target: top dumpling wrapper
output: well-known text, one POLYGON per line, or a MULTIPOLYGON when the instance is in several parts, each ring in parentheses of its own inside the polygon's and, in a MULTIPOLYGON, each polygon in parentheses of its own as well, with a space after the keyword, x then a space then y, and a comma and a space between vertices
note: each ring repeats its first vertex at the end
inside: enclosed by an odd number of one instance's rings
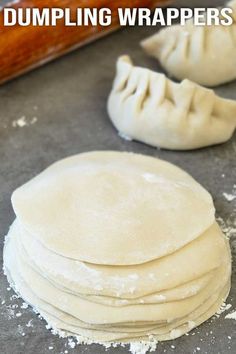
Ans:
POLYGON ((164 161, 141 155, 116 152, 92 152, 73 156, 55 163, 40 174, 14 192, 12 198, 13 207, 19 221, 32 236, 40 240, 44 246, 57 253, 70 258, 97 264, 119 265, 140 264, 170 254, 199 236, 214 223, 214 208, 211 196, 193 179, 185 172, 173 165, 164 161))
POLYGON ((233 9, 233 24, 230 26, 217 25, 205 26, 195 26, 191 18, 185 26, 175 25, 161 30, 156 34, 141 42, 141 45, 148 54, 158 59, 167 72, 172 76, 180 80, 187 78, 199 84, 211 87, 219 85, 236 79, 236 0, 226 4, 233 9))

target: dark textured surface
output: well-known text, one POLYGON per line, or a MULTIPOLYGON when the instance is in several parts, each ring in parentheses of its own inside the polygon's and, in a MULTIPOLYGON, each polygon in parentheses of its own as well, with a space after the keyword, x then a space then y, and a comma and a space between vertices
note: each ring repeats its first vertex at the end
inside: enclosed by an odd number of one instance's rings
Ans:
MULTIPOLYGON (((23 77, 0 87, 0 239, 2 248, 4 237, 14 217, 10 201, 12 191, 18 186, 25 182, 53 162, 66 156, 84 151, 109 149, 142 153, 163 158, 180 166, 187 171, 212 193, 218 214, 225 220, 235 218, 235 201, 228 203, 222 192, 232 193, 234 183, 236 183, 236 136, 223 145, 191 152, 179 152, 161 151, 136 142, 126 142, 119 137, 109 121, 106 111, 106 99, 111 87, 116 59, 120 54, 129 53, 136 63, 161 71, 155 61, 147 58, 138 45, 139 41, 156 30, 152 28, 132 28, 118 32, 23 77), (28 121, 37 116, 37 123, 20 128, 13 126, 13 122, 24 115, 28 121)), ((68 348, 68 340, 53 336, 45 327, 45 322, 41 320, 29 309, 20 309, 22 301, 12 298, 13 292, 7 290, 8 285, 5 278, 1 272, 0 282, 0 354, 44 354, 75 353, 101 354, 106 352, 104 348, 96 345, 88 346, 78 346, 74 349, 68 348), (25 326, 32 319, 32 327, 25 326), (14 303, 20 307, 14 309, 14 303)), ((235 353, 236 343, 236 321, 225 319, 224 313, 220 318, 209 321, 189 335, 168 343, 159 343, 157 353, 221 353, 235 353)), ((216 89, 223 96, 236 99, 236 82, 216 89)), ((233 305, 231 309, 236 309, 236 278, 234 272, 232 288, 228 301, 233 305)), ((108 353, 128 353, 126 348, 107 349, 108 353)), ((203 7, 207 2, 200 0, 193 3, 203 7)), ((187 1, 181 3, 188 5, 187 1)), ((214 1, 208 1, 209 5, 214 1)))

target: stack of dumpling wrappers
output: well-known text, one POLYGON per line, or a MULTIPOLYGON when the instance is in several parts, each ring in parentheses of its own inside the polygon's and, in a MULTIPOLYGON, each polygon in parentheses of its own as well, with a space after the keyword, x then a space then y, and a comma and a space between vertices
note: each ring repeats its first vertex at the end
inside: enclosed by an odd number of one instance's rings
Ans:
POLYGON ((215 212, 211 195, 186 173, 172 164, 153 158, 137 154, 114 152, 91 152, 70 157, 54 164, 13 193, 12 201, 16 218, 6 238, 4 257, 5 270, 10 284, 21 297, 41 314, 54 329, 86 338, 94 342, 122 342, 160 340, 169 340, 183 335, 215 314, 227 296, 230 288, 231 260, 228 242, 215 221, 215 212))

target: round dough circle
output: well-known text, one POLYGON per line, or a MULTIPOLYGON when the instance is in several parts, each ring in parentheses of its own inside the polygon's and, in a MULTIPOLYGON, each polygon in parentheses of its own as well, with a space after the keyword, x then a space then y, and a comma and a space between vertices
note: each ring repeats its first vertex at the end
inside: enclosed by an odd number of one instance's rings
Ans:
POLYGON ((210 194, 205 190, 191 177, 179 168, 167 162, 154 158, 130 153, 110 152, 99 151, 81 154, 64 159, 54 164, 14 192, 12 198, 13 208, 20 222, 28 232, 50 250, 63 256, 77 260, 98 264, 115 265, 130 265, 144 263, 171 254, 196 238, 213 224, 215 211, 210 194))
POLYGON ((231 262, 229 243, 224 237, 214 218, 214 206, 210 195, 192 178, 182 170, 164 161, 140 155, 114 152, 93 152, 70 157, 55 164, 14 192, 12 199, 17 218, 12 225, 6 238, 4 249, 4 268, 10 284, 21 297, 36 309, 55 330, 66 330, 65 335, 79 335, 91 342, 128 342, 144 340, 150 344, 150 335, 155 341, 174 339, 189 331, 213 315, 227 296, 230 288, 231 262))
MULTIPOLYGON (((145 297, 178 287, 184 284, 188 284, 188 289, 190 288, 189 283, 194 280, 198 280, 214 271, 221 265, 222 261, 227 255, 226 242, 223 237, 219 226, 215 223, 205 232, 192 242, 174 253, 167 256, 144 264, 127 266, 113 266, 99 265, 77 261, 64 257, 52 252, 46 248, 23 229, 16 220, 11 227, 8 235, 17 242, 18 252, 25 258, 30 258, 30 264, 36 268, 41 274, 47 274, 48 279, 78 294, 88 296, 99 294, 99 299, 104 299, 105 296, 115 298, 118 296, 120 301, 123 305, 133 299, 139 299, 143 301, 145 297), (212 244, 214 244, 214 252, 212 252, 212 244)), ((159 295, 154 296, 156 303, 159 295)), ((195 285, 193 290, 197 290, 195 285)))

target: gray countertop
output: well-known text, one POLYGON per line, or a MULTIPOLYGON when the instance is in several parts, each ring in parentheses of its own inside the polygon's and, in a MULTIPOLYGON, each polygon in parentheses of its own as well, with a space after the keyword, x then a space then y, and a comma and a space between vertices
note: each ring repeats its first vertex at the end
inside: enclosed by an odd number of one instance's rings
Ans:
MULTIPOLYGON (((116 58, 122 54, 130 54, 136 64, 162 71, 155 61, 145 56, 139 46, 139 41, 155 31, 155 28, 127 28, 98 41, 22 77, 0 87, 0 245, 3 246, 4 237, 14 218, 10 200, 12 191, 53 162, 69 155, 92 150, 109 150, 131 151, 158 157, 174 163, 186 170, 206 188, 213 196, 218 216, 222 217, 229 226, 235 221, 236 201, 228 202, 222 193, 232 193, 236 178, 236 135, 226 144, 190 152, 178 152, 159 150, 137 142, 129 142, 121 139, 109 121, 106 111, 106 102, 114 75, 116 58), (20 117, 25 117, 26 125, 22 127, 18 126, 20 117)), ((107 349, 97 345, 85 346, 80 345, 73 348, 73 343, 53 335, 45 327, 45 322, 37 317, 30 308, 21 308, 22 301, 14 297, 2 272, 0 276, 0 353, 5 354, 48 354, 85 353, 89 354, 114 353, 120 354, 128 352, 127 348, 107 349)), ((235 353, 236 345, 236 321, 225 319, 226 311, 218 318, 208 321, 188 335, 171 342, 159 343, 157 353, 215 353, 235 353)), ((236 99, 236 81, 215 90, 222 96, 236 99)), ((232 289, 228 301, 232 306, 231 310, 236 310, 236 278, 234 261, 232 289)), ((223 2, 200 1, 190 2, 202 6, 209 4, 218 4, 223 2)), ((234 241, 233 235, 230 242, 235 255, 234 241)), ((188 0, 180 3, 189 7, 188 0)))

